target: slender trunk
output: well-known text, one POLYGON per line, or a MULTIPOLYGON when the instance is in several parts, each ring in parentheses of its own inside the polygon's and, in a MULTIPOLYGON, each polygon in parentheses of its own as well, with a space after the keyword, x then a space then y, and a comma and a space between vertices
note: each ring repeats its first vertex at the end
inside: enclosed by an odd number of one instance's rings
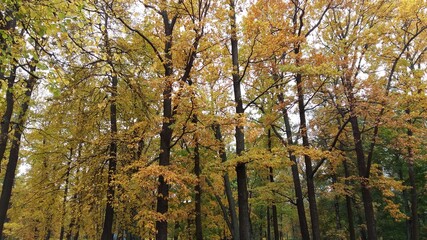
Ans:
POLYGON ((29 107, 29 104, 33 90, 37 80, 34 75, 33 75, 36 69, 36 64, 31 64, 30 69, 30 73, 32 73, 27 80, 26 83, 25 99, 23 101, 17 121, 14 125, 13 128, 14 133, 9 156, 9 160, 7 166, 1 193, 0 200, 0 240, 2 237, 4 224, 6 220, 7 211, 9 207, 11 195, 15 177, 15 173, 17 166, 19 156, 20 146, 21 137, 24 129, 26 119, 26 115, 29 107))
MULTIPOLYGON (((274 236, 274 240, 279 240, 279 228, 278 223, 277 208, 275 204, 273 204, 272 207, 272 214, 273 226, 274 236)), ((273 175, 273 170, 270 166, 270 182, 274 182, 273 175)))
MULTIPOLYGON (((272 207, 273 228, 274 232, 274 240, 279 240, 279 230, 278 223, 277 208, 275 204, 273 204, 272 207)), ((272 150, 272 146, 271 129, 269 129, 267 135, 268 133, 268 148, 271 153, 272 150)), ((272 183, 274 183, 273 167, 269 167, 269 181, 272 183)), ((270 224, 270 220, 269 219, 268 224, 270 224)), ((270 230, 268 232, 270 235, 270 230)))
MULTIPOLYGON (((234 198, 232 192, 229 178, 228 173, 224 173, 223 177, 224 183, 225 192, 227 199, 229 207, 229 212, 231 220, 231 226, 232 224, 231 232, 233 239, 237 240, 241 239, 239 237, 239 226, 238 219, 236 211, 236 206, 234 198)), ((215 124, 214 126, 215 136, 216 139, 221 145, 219 152, 221 160, 223 163, 227 161, 227 157, 224 146, 222 137, 221 128, 219 124, 215 124)))
POLYGON ((179 239, 178 234, 179 226, 179 222, 175 222, 174 229, 174 237, 173 238, 174 240, 178 240, 179 239))
MULTIPOLYGON (((172 48, 172 34, 175 21, 175 17, 171 23, 167 11, 162 11, 162 14, 166 39, 164 51, 165 55, 165 62, 163 63, 165 72, 165 85, 163 91, 163 116, 162 127, 160 135, 160 144, 159 165, 162 167, 166 167, 170 165, 171 144, 172 136, 172 131, 171 126, 173 122, 172 99, 172 79, 173 75, 172 54, 171 50, 172 48)), ((165 176, 160 175, 158 179, 159 183, 157 193, 158 191, 156 212, 163 215, 168 212, 169 185, 165 180, 165 176)), ((167 234, 168 222, 165 220, 156 220, 156 240, 167 240, 167 234)))
POLYGON ((113 238, 112 230, 113 224, 114 211, 113 204, 115 193, 115 187, 113 183, 114 175, 116 174, 117 158, 117 142, 116 138, 117 134, 117 108, 116 104, 117 90, 118 79, 115 74, 111 77, 112 81, 111 87, 112 91, 111 93, 110 108, 110 124, 111 140, 109 150, 109 157, 108 176, 107 185, 108 183, 107 196, 107 202, 105 211, 104 226, 103 225, 102 239, 108 240, 113 238))
MULTIPOLYGON (((334 198, 334 208, 335 212, 336 228, 337 230, 341 230, 342 229, 340 213, 339 200, 339 198, 337 194, 334 198)), ((335 174, 333 174, 332 177, 332 183, 335 184, 336 184, 337 180, 337 178, 335 174)))
POLYGON ((11 74, 8 78, 8 81, 6 93, 6 108, 1 120, 0 137, 0 166, 6 150, 8 140, 8 136, 11 119, 12 116, 14 103, 13 88, 15 82, 16 76, 15 77, 16 72, 16 68, 15 66, 11 74))
POLYGON ((350 121, 352 128, 352 132, 354 140, 357 162, 357 166, 359 175, 362 179, 360 185, 361 185, 362 199, 364 207, 365 219, 367 228, 368 240, 376 240, 377 236, 375 224, 375 217, 374 213, 373 202, 371 194, 369 187, 369 179, 365 177, 367 176, 367 172, 364 152, 362 142, 361 133, 358 124, 358 120, 357 116, 350 116, 350 121))
MULTIPOLYGON (((76 233, 74 236, 78 236, 80 215, 82 206, 80 204, 78 192, 75 192, 72 196, 70 200, 71 218, 68 226, 68 230, 66 232, 65 239, 72 239, 77 240, 77 237, 73 237, 73 230, 76 225, 76 233)), ((78 146, 77 150, 76 163, 78 164, 79 161, 81 156, 82 147, 82 143, 79 143, 78 146)), ((79 175, 80 169, 77 164, 76 169, 75 173, 74 173, 76 177, 75 182, 79 182, 79 175)))
POLYGON ((112 61, 113 55, 110 44, 108 32, 109 24, 108 19, 109 21, 108 15, 104 13, 104 25, 105 29, 103 33, 104 37, 105 48, 107 55, 107 61, 111 68, 112 69, 110 78, 111 80, 111 86, 110 109, 110 131, 111 137, 109 149, 108 169, 107 186, 107 201, 105 211, 104 222, 102 234, 102 240, 113 240, 113 230, 112 232, 114 217, 114 212, 113 203, 115 195, 115 187, 113 183, 114 177, 116 173, 117 161, 117 138, 116 140, 117 132, 117 103, 116 105, 117 91, 118 79, 117 74, 114 69, 114 65, 112 61))
POLYGON ((359 202, 358 204, 354 198, 353 197, 352 202, 356 209, 356 214, 357 220, 359 227, 360 239, 363 240, 368 240, 367 231, 366 227, 364 223, 363 218, 360 207, 359 202))
POLYGON ((278 224, 278 220, 277 209, 276 205, 273 205, 272 208, 273 227, 274 236, 274 240, 279 240, 280 236, 279 228, 278 224))
MULTIPOLYGON (((297 160, 294 154, 289 150, 289 157, 292 163, 291 169, 294 186, 295 193, 296 197, 296 202, 299 221, 300 227, 301 236, 303 240, 309 240, 310 238, 307 221, 305 213, 304 201, 301 184, 300 180, 299 175, 297 160)), ((292 138, 292 131, 287 111, 284 107, 282 111, 284 120, 288 146, 294 145, 292 138)), ((279 104, 284 104, 283 94, 278 94, 279 104)))
MULTIPOLYGON (((308 196, 310 214, 312 229, 312 234, 313 240, 320 240, 320 233, 318 213, 316 200, 316 196, 313 175, 313 170, 311 157, 308 155, 304 155, 305 164, 306 172, 305 170, 307 184, 308 196)), ((304 96, 304 92, 302 84, 302 75, 298 73, 295 77, 297 85, 298 105, 299 110, 300 126, 300 132, 305 149, 310 147, 307 131, 308 131, 307 126, 306 114, 304 96)), ((299 46, 293 51, 297 55, 300 53, 299 46)), ((297 65, 299 65, 299 60, 297 60, 297 65)))
MULTIPOLYGON (((231 222, 230 221, 229 216, 229 212, 228 212, 226 207, 222 202, 221 197, 217 194, 214 193, 215 200, 216 200, 221 209, 222 214, 225 221, 230 232, 232 232, 233 231, 231 222)), ((214 187, 210 180, 206 178, 206 182, 211 188, 215 188, 214 187)))
MULTIPOLYGON (((348 230, 350 238, 350 240, 356 240, 355 230, 354 221, 354 215, 352 207, 352 201, 350 196, 348 194, 345 195, 346 201, 346 206, 348 222, 348 230)), ((343 161, 343 162, 345 178, 346 178, 345 183, 346 187, 348 187, 350 186, 350 182, 348 179, 350 176, 350 174, 346 160, 343 161)))
POLYGON ((62 204, 62 215, 61 222, 60 235, 59 239, 62 240, 63 240, 65 232, 65 227, 64 227, 66 212, 66 206, 69 188, 69 179, 70 175, 72 158, 73 154, 73 150, 71 147, 69 158, 67 164, 67 169, 65 177, 65 186, 63 199, 62 204))
POLYGON ((308 226, 305 214, 304 202, 302 190, 300 181, 299 177, 299 173, 296 159, 295 155, 291 154, 290 153, 290 157, 292 164, 291 169, 293 177, 294 186, 296 197, 297 212, 298 212, 300 228, 301 235, 303 240, 309 240, 310 238, 308 226))
MULTIPOLYGON (((406 214, 409 214, 410 210, 410 207, 408 203, 409 199, 408 194, 406 189, 403 189, 402 192, 402 200, 404 209, 406 214)), ((409 240, 410 240, 411 232, 411 221, 409 217, 405 222, 406 228, 406 239, 409 240)), ((403 169, 404 165, 402 163, 402 167, 401 165, 398 172, 399 178, 400 182, 404 182, 403 169)), ((399 162, 399 156, 400 155, 396 154, 396 162, 399 162)))
POLYGON ((51 238, 52 232, 50 228, 47 230, 47 233, 44 239, 46 240, 50 240, 51 238))
MULTIPOLYGON (((237 164, 236 168, 238 191, 239 221, 239 234, 241 240, 251 240, 251 230, 249 210, 247 182, 248 180, 246 168, 246 164, 241 162, 237 164)), ((244 117, 244 111, 243 107, 239 69, 238 54, 238 47, 237 30, 236 21, 235 0, 230 0, 230 8, 231 12, 230 16, 231 24, 230 23, 231 31, 231 41, 233 73, 232 74, 234 94, 236 106, 236 112, 239 117, 244 117)), ((245 139, 243 125, 238 124, 235 129, 236 149, 236 153, 238 156, 242 155, 245 150, 245 139)))
MULTIPOLYGON (((7 79, 6 100, 6 108, 1 119, 0 126, 0 166, 4 156, 7 145, 8 139, 8 135, 14 104, 13 88, 15 81, 16 77, 16 73, 17 67, 13 66, 10 73, 8 77, 4 75, 6 71, 4 64, 1 59, 4 57, 5 52, 7 55, 7 50, 9 47, 6 39, 3 38, 3 35, 0 34, 0 46, 1 50, 0 57, 0 80, 7 79)), ((5 12, 5 16, 1 15, 1 19, 7 19, 8 16, 12 19, 6 21, 4 25, 0 26, 0 29, 5 31, 5 32, 14 30, 16 26, 16 19, 13 15, 13 11, 8 8, 5 12)))
MULTIPOLYGON (((407 152, 408 150, 408 158, 407 163, 409 180, 410 188, 411 186, 410 193, 410 210, 411 214, 410 219, 410 240, 415 240, 419 239, 418 222, 418 212, 417 210, 418 208, 417 191, 415 179, 414 160, 414 155, 413 150, 411 146, 409 146, 407 152)), ((407 132, 408 137, 410 138, 414 135, 411 129, 408 129, 407 132)), ((405 112, 409 115, 410 114, 410 110, 408 108, 405 112)), ((410 119, 408 122, 410 123, 410 119)))
POLYGON ((73 239, 77 240, 79 233, 80 224, 79 223, 80 221, 81 205, 78 199, 78 195, 79 194, 75 193, 72 198, 72 201, 70 202, 76 202, 73 207, 74 207, 74 210, 77 210, 72 216, 69 224, 67 233, 65 237, 65 239, 73 239))
POLYGON ((266 232, 267 230, 266 234, 267 240, 271 240, 271 226, 270 222, 271 224, 270 208, 271 207, 267 206, 267 213, 266 218, 267 228, 266 232))
POLYGON ((74 240, 78 240, 79 238, 80 229, 80 225, 77 225, 76 232, 75 237, 74 235, 74 240))
MULTIPOLYGON (((196 145, 194 151, 194 165, 195 163, 194 170, 197 178, 197 182, 195 188, 195 211, 196 239, 199 240, 203 240, 202 216, 201 207, 201 200, 202 192, 200 179, 201 171, 200 162, 199 145, 197 137, 196 138, 196 145)), ((194 114, 193 123, 197 123, 197 116, 195 115, 194 114)))

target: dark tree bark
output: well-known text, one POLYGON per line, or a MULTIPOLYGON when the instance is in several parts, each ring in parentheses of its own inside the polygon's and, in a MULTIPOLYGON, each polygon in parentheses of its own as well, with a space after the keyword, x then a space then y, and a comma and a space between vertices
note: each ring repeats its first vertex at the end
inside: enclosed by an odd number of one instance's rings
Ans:
MULTIPOLYGON (((236 206, 234 198, 232 192, 229 178, 228 173, 224 173, 223 177, 224 183, 225 193, 227 198, 230 218, 231 218, 231 232, 233 239, 237 239, 236 240, 240 239, 239 236, 239 224, 237 215, 236 210, 236 206)), ((219 124, 215 124, 214 126, 215 136, 216 140, 221 144, 220 148, 219 153, 221 160, 223 163, 227 161, 227 157, 224 146, 222 137, 221 128, 219 124)))
MULTIPOLYGON (((164 48, 165 59, 163 65, 165 72, 165 85, 163 91, 163 114, 162 129, 160 135, 160 143, 159 166, 166 167, 170 165, 172 131, 171 126, 173 122, 172 99, 172 79, 170 79, 173 74, 172 55, 171 51, 172 47, 172 37, 173 29, 177 19, 176 15, 172 20, 170 19, 167 11, 163 10, 161 13, 164 25, 164 33, 167 40, 166 40, 164 48)), ((168 209, 169 185, 165 180, 164 176, 160 174, 158 181, 159 181, 156 211, 161 214, 167 213, 168 209)), ((167 240, 167 229, 168 225, 167 221, 159 220, 156 223, 156 240, 167 240)))
MULTIPOLYGON (((408 157, 407 162, 409 182, 411 188, 410 191, 410 240, 415 240, 419 239, 418 220, 419 222, 418 212, 418 208, 417 189, 415 180, 414 159, 414 154, 413 150, 411 146, 409 146, 407 150, 408 152, 408 157)), ((411 129, 407 129, 407 136, 410 138, 414 135, 411 129)), ((410 116, 410 110, 406 109, 406 114, 410 116)), ((408 122, 411 123, 410 119, 408 122)))
MULTIPOLYGON (((279 228, 278 223, 277 208, 275 204, 272 204, 271 209, 272 207, 272 214, 273 226, 274 236, 274 240, 279 240, 279 228)), ((271 129, 269 129, 268 132, 268 148, 271 153, 272 150, 272 142, 271 129)), ((273 167, 269 167, 269 181, 272 183, 274 183, 273 167)), ((268 235, 270 235, 270 217, 268 217, 268 235)), ((269 208, 267 208, 267 213, 269 213, 269 208)), ((270 239, 270 238, 271 237, 267 238, 270 239)))
MULTIPOLYGON (((8 141, 8 136, 10 125, 14 104, 13 88, 15 81, 16 77, 16 73, 17 67, 13 65, 10 73, 8 77, 5 76, 6 67, 2 61, 0 60, 0 81, 7 80, 6 99, 6 107, 5 111, 2 116, 0 124, 0 166, 4 156, 8 141)), ((0 26, 0 30, 12 32, 16 26, 16 19, 13 15, 13 10, 7 9, 4 16, 0 12, 0 19, 3 20, 10 17, 11 19, 5 21, 5 24, 0 26)), ((4 36, 0 34, 0 47, 2 50, 0 54, 0 59, 5 56, 2 55, 7 53, 8 45, 7 40, 2 37, 4 36)))
MULTIPOLYGON (((356 154, 356 158, 358 173, 358 175, 361 179, 360 185, 361 189, 363 206, 364 206, 364 212, 366 224, 368 239, 371 240, 376 240, 377 236, 375 218, 374 210, 373 205, 373 201, 369 185, 369 172, 370 164, 367 164, 363 143, 362 134, 359 125, 358 116, 355 108, 356 108, 357 101, 353 92, 354 90, 353 84, 351 78, 351 72, 346 72, 344 76, 340 79, 342 80, 346 96, 348 100, 349 118, 349 122, 351 126, 353 140, 354 150, 356 154)), ((372 142, 370 155, 372 154, 374 141, 372 142)), ((343 69, 347 69, 346 65, 343 69)), ((376 135, 375 131, 373 135, 376 135)))
POLYGON ((271 240, 271 223, 270 208, 268 205, 267 208, 266 221, 267 225, 266 234, 267 240, 271 240))
MULTIPOLYGON (((310 215, 311 219, 312 231, 312 236, 314 240, 320 240, 320 232, 318 215, 315 190, 314 181, 312 162, 310 155, 304 155, 305 164, 306 172, 305 170, 307 184, 308 196, 310 215)), ((304 93, 302 83, 302 78, 301 74, 296 74, 296 78, 298 97, 298 101, 300 124, 300 132, 302 139, 304 147, 309 148, 310 146, 307 133, 307 126, 305 105, 304 98, 304 93)), ((295 54, 299 54, 299 47, 294 50, 295 54)))
MULTIPOLYGON (((201 207, 201 195, 202 197, 201 180, 200 176, 201 174, 200 158, 199 147, 199 142, 197 137, 195 137, 195 141, 194 158, 194 174, 195 172, 197 178, 197 182, 195 188, 195 211, 196 239, 199 240, 203 240, 202 214, 201 207)), ((193 123, 196 124, 198 123, 197 115, 193 115, 193 123)))
POLYGON ((14 104, 13 87, 15 82, 16 76, 16 67, 14 67, 12 71, 10 76, 7 79, 8 81, 6 93, 6 108, 1 119, 0 140, 0 166, 5 154, 8 141, 8 136, 10 125, 14 104))
MULTIPOLYGON (((240 240, 251 240, 251 234, 250 230, 251 228, 249 210, 247 182, 248 180, 246 168, 246 163, 239 162, 241 163, 237 163, 236 169, 238 189, 239 222, 239 230, 240 240)), ((241 89, 241 80, 239 72, 238 51, 238 47, 237 30, 236 21, 235 0, 230 0, 229 4, 231 12, 230 14, 231 40, 231 47, 233 71, 232 75, 234 94, 236 106, 236 112, 239 117, 243 117, 244 112, 241 89)), ((235 127, 236 153, 238 156, 242 155, 245 150, 245 139, 243 126, 238 125, 235 127)))
POLYGON ((70 153, 67 164, 67 168, 65 176, 65 180, 64 193, 62 203, 62 212, 60 234, 59 240, 63 240, 65 232, 65 226, 64 228, 65 222, 66 210, 66 206, 69 188, 69 179, 71 170, 71 166, 73 153, 73 149, 71 147, 70 152, 70 153))
POLYGON ((357 161, 357 166, 359 175, 362 179, 360 185, 361 186, 362 198, 364 209, 365 219, 367 228, 368 240, 376 240, 377 238, 375 219, 372 196, 369 187, 369 179, 365 176, 367 176, 367 170, 363 146, 362 141, 361 134, 358 123, 358 118, 352 112, 350 118, 350 123, 352 127, 352 131, 357 161))
MULTIPOLYGON (((352 200, 348 193, 345 197, 346 201, 346 206, 348 222, 348 229, 350 240, 356 240, 355 228, 354 223, 354 215, 352 205, 352 200)), ((350 186, 350 181, 347 179, 350 177, 350 173, 348 168, 348 164, 346 160, 343 161, 345 179, 346 177, 345 184, 347 187, 350 186)))
POLYGON ((20 145, 21 137, 24 130, 28 108, 32 93, 37 80, 34 74, 36 69, 36 63, 31 63, 29 71, 30 75, 26 81, 26 85, 25 98, 22 103, 18 117, 16 122, 13 126, 13 138, 10 151, 9 158, 3 183, 2 190, 0 198, 0 240, 2 237, 4 224, 6 220, 7 211, 9 208, 10 201, 12 190, 14 184, 15 174, 19 157, 20 145))
POLYGON ((115 187, 113 183, 114 176, 116 174, 117 160, 117 103, 116 105, 118 78, 117 74, 114 69, 114 65, 112 61, 113 55, 111 48, 108 31, 109 25, 109 18, 107 14, 104 14, 104 25, 105 29, 103 34, 104 40, 107 56, 107 62, 110 66, 112 70, 109 77, 111 81, 110 112, 110 131, 111 137, 109 149, 107 187, 107 201, 105 211, 104 222, 102 236, 103 240, 113 240, 113 232, 112 230, 114 218, 114 212, 113 203, 115 195, 115 187))
MULTIPOLYGON (((304 201, 301 184, 299 176, 298 166, 296 156, 289 150, 289 157, 292 163, 291 169, 294 186, 295 193, 296 197, 296 203, 300 228, 301 237, 305 240, 309 240, 310 238, 308 226, 306 216, 305 214, 304 201)), ((287 139, 287 145, 290 146, 294 145, 292 137, 292 131, 287 112, 286 108, 282 108, 282 113, 284 120, 287 139)), ((282 106, 284 103, 283 94, 279 94, 278 97, 279 102, 282 106)))
MULTIPOLYGON (((335 212, 336 228, 337 230, 341 230, 342 228, 340 212, 339 199, 340 198, 336 195, 334 198, 334 208, 335 212)), ((332 183, 335 184, 336 184, 337 180, 337 177, 334 173, 332 176, 332 183)))
POLYGON ((108 183, 107 192, 107 202, 105 211, 104 226, 103 225, 102 239, 113 239, 112 229, 114 217, 114 211, 113 204, 115 193, 115 187, 113 183, 114 175, 116 174, 117 158, 117 140, 115 139, 117 134, 117 109, 116 102, 117 90, 117 86, 118 80, 116 75, 111 77, 112 82, 111 86, 112 88, 110 106, 110 130, 112 139, 109 148, 109 153, 108 176, 107 185, 108 183))
MULTIPOLYGON (((72 213, 70 221, 68 225, 68 228, 65 235, 65 239, 72 239, 77 240, 78 238, 80 226, 81 210, 82 206, 80 203, 80 197, 77 191, 72 196, 70 200, 70 207, 71 211, 70 212, 72 213)), ((82 143, 79 143, 77 147, 77 151, 76 162, 78 163, 81 157, 82 147, 82 143)), ((79 183, 79 175, 80 169, 81 168, 77 167, 75 173, 74 173, 76 177, 75 181, 79 183)))

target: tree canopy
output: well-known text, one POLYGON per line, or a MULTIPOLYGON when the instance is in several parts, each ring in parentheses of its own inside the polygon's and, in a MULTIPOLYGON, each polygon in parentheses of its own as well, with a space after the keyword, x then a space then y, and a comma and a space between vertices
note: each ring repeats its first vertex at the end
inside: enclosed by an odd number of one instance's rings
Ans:
POLYGON ((0 187, 0 239, 222 239, 246 240, 253 239, 365 239, 427 239, 427 65, 427 6, 424 0, 369 1, 329 0, 239 0, 218 1, 206 0, 69 0, 3 0, 0 4, 0 187))

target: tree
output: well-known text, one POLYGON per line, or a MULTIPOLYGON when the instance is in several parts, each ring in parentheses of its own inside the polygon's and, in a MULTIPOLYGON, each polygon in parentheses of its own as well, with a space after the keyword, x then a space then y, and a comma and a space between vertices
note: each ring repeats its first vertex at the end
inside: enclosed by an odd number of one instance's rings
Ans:
POLYGON ((423 238, 425 225, 425 169, 426 109, 425 100, 426 36, 425 7, 423 1, 291 1, 267 0, 249 1, 130 0, 102 1, 7 1, 0 5, 0 110, 2 117, 0 137, 1 178, 0 215, 3 237, 25 239, 111 239, 115 236, 120 239, 262 239, 300 238, 305 239, 364 239, 423 238))

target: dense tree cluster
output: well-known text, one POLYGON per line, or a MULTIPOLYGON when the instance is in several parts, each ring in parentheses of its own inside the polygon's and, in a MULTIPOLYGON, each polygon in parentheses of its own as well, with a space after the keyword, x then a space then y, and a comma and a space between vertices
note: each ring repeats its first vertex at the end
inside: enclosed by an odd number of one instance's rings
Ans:
POLYGON ((413 240, 427 238, 427 20, 427 6, 424 0, 379 1, 375 0, 255 0, 220 0, 3 0, 0 4, 0 105, 1 122, 0 143, 0 239, 226 239, 314 239, 408 239, 413 240))

